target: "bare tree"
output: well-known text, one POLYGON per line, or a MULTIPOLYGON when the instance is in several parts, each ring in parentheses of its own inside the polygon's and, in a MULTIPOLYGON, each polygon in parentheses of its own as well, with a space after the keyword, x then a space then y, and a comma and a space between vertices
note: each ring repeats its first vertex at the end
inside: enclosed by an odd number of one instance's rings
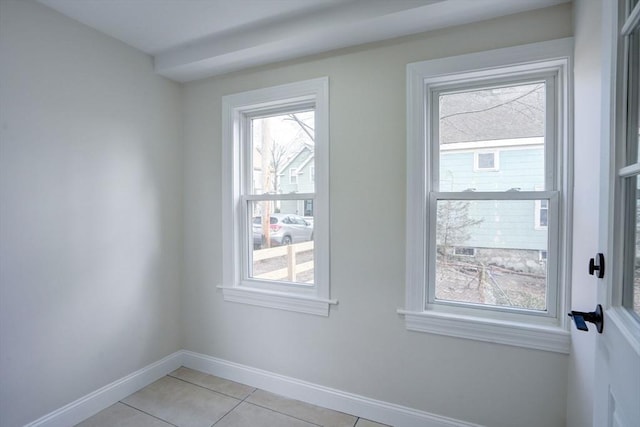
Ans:
POLYGON ((315 132, 314 128, 310 126, 303 121, 294 113, 290 114, 288 114, 288 116, 287 120, 291 120, 297 123, 303 132, 308 136, 311 141, 315 142, 315 132))
MULTIPOLYGON (((268 193, 277 193, 280 189, 280 175, 284 166, 302 145, 297 140, 301 138, 309 139, 314 143, 314 128, 306 123, 295 113, 289 113, 282 120, 291 120, 297 124, 304 136, 297 135, 292 141, 280 141, 272 136, 272 124, 268 119, 260 120, 260 139, 256 141, 255 149, 260 155, 261 163, 260 167, 261 173, 261 187, 263 192, 268 193)), ((267 201, 261 202, 262 222, 261 226, 263 239, 262 245, 270 248, 270 215, 271 211, 274 206, 273 202, 267 201)), ((309 145, 306 141, 305 144, 309 145)))
POLYGON ((469 214, 470 202, 458 200, 447 200, 438 202, 437 213, 436 239, 445 263, 451 248, 457 246, 464 244, 470 237, 470 229, 482 223, 483 219, 474 219, 469 214))
MULTIPOLYGON (((283 167, 294 153, 297 148, 295 144, 288 143, 284 144, 272 138, 270 143, 263 143, 262 147, 257 147, 257 151, 261 154, 267 150, 269 160, 268 165, 266 165, 271 185, 264 191, 271 191, 277 193, 279 189, 280 181, 279 175, 283 167)), ((303 133, 313 142, 315 142, 315 129, 300 119, 296 113, 289 113, 284 120, 295 122, 303 133)))
POLYGON ((289 154, 288 152, 288 148, 273 141, 273 143, 270 148, 270 156, 269 173, 273 175, 272 184, 272 191, 275 193, 279 190, 279 172, 281 168, 285 163, 289 154))

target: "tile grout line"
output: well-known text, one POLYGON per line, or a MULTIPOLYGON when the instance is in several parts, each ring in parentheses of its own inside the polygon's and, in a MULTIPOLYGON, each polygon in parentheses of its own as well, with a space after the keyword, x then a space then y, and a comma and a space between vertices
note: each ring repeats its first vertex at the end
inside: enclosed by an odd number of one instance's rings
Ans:
POLYGON ((241 402, 245 400, 253 391, 246 397, 245 398, 241 398, 224 393, 204 386, 194 383, 184 379, 167 374, 168 377, 178 380, 191 385, 216 393, 235 400, 239 400, 241 402))
POLYGON ((300 418, 297 417, 265 406, 263 406, 254 402, 245 402, 248 404, 256 406, 270 411, 278 414, 286 416, 290 418, 310 424, 314 426, 323 427, 321 424, 317 424, 311 421, 300 418))
MULTIPOLYGON (((251 393, 247 394, 244 398, 237 400, 240 400, 237 405, 227 411, 227 413, 220 417, 215 423, 211 424, 211 427, 215 426, 217 424, 221 421, 228 415, 234 411, 235 411, 237 407, 243 404, 257 389, 257 388, 252 387, 245 384, 241 384, 243 385, 252 388, 251 393)), ((222 393, 220 393, 226 395, 224 396, 229 396, 226 394, 222 393)), ((240 384, 242 383, 237 383, 240 384)))
MULTIPOLYGON (((305 422, 314 426, 322 427, 322 424, 317 424, 311 421, 288 414, 269 407, 252 402, 246 400, 258 390, 265 391, 261 389, 252 387, 242 383, 238 383, 238 384, 253 388, 253 389, 248 395, 241 399, 237 397, 200 385, 179 377, 169 374, 165 375, 167 376, 194 386, 240 401, 235 406, 226 413, 211 426, 212 427, 216 425, 230 413, 234 411, 240 404, 245 402, 247 403, 275 413, 283 415, 299 421, 305 422)), ((353 425, 355 427, 360 418, 353 415, 344 413, 348 415, 355 417, 356 419, 353 425)), ((216 376, 212 375, 210 376, 214 377, 216 376)))
MULTIPOLYGON (((223 393, 208 388, 174 376, 167 374, 166 376, 197 387, 222 396, 238 401, 235 405, 220 418, 214 422, 211 426, 212 427, 225 417, 227 415, 235 409, 242 403, 252 394, 255 389, 243 399, 240 399, 236 397, 223 393)), ((141 410, 122 401, 119 402, 123 404, 141 412, 175 427, 181 427, 163 419, 141 410)))
MULTIPOLYGON (((228 415, 232 412, 239 406, 246 401, 246 399, 254 393, 257 389, 252 387, 250 387, 254 389, 242 399, 231 409, 211 425, 211 427, 213 427, 221 421, 228 415)), ((245 384, 241 384, 245 386, 247 385, 245 384)), ((242 383, 237 383, 240 384, 242 383)))
POLYGON ((213 427, 226 417, 226 416, 232 412, 250 396, 255 390, 255 389, 245 397, 241 399, 209 388, 186 380, 169 374, 167 376, 183 382, 187 384, 193 385, 208 391, 219 394, 226 397, 239 401, 221 417, 214 422, 210 427, 213 427))
MULTIPOLYGON (((202 389, 215 393, 215 394, 235 400, 237 403, 223 415, 213 423, 210 427, 216 426, 221 421, 238 408, 242 403, 246 403, 282 416, 305 423, 311 426, 322 427, 323 425, 314 422, 264 405, 259 403, 248 401, 257 391, 268 393, 267 391, 241 383, 236 383, 252 390, 248 394, 241 398, 207 387, 173 375, 170 373, 165 376, 202 389)), ((180 427, 180 426, 153 414, 152 414, 123 401, 132 395, 130 395, 117 402, 138 412, 173 427, 180 427)), ((357 427, 359 422, 362 418, 351 414, 343 413, 356 419, 351 427, 357 427)), ((318 407, 324 409, 328 408, 318 407)), ((211 377, 217 377, 213 375, 211 377)))
POLYGON ((180 427, 166 420, 154 415, 140 409, 122 401, 117 402, 120 403, 135 410, 161 421, 175 427, 180 427))
MULTIPOLYGON (((222 417, 213 424, 212 427, 234 410, 242 403, 246 401, 255 391, 259 390, 264 391, 264 390, 252 387, 254 389, 247 396, 242 399, 211 389, 207 387, 196 384, 184 379, 168 374, 167 376, 204 389, 210 391, 241 401, 230 410, 222 417)), ((311 424, 315 426, 322 427, 322 425, 300 418, 279 411, 253 402, 245 402, 247 403, 283 415, 287 416, 291 418, 311 424)), ((247 384, 237 383, 245 386, 250 387, 247 384)))
POLYGON ((213 423, 210 427, 212 427, 219 423, 222 420, 228 415, 232 412, 240 405, 245 401, 243 400, 241 400, 232 408, 228 411, 221 417, 213 423))

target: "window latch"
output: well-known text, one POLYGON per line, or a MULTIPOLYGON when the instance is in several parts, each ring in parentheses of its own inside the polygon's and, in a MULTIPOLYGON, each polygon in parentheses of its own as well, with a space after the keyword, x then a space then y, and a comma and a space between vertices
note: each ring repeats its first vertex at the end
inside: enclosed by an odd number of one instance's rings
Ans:
POLYGON ((603 332, 603 322, 604 318, 603 315, 602 306, 598 304, 595 311, 589 312, 571 311, 568 316, 572 317, 576 326, 578 330, 585 331, 589 331, 586 322, 594 323, 599 334, 603 332))

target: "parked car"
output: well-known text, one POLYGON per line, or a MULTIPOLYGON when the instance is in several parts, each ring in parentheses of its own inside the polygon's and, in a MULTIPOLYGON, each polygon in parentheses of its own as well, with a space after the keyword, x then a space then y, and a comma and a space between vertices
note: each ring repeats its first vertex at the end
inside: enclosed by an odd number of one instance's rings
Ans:
MULTIPOLYGON (((313 224, 301 217, 294 214, 273 213, 270 217, 270 236, 271 246, 288 245, 290 244, 313 240, 313 224)), ((253 232, 254 248, 258 248, 263 247, 266 239, 262 231, 262 217, 258 216, 253 218, 253 232)))

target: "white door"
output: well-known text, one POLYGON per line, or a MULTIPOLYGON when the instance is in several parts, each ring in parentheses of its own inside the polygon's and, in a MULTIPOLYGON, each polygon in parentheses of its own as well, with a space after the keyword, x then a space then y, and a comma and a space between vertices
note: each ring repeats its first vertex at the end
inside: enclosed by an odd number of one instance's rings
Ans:
POLYGON ((595 365, 594 427, 640 427, 640 159, 638 146, 640 82, 640 0, 608 0, 603 3, 603 29, 606 34, 604 51, 611 53, 605 61, 605 82, 611 82, 603 87, 603 133, 601 154, 602 166, 600 244, 606 259, 604 279, 599 280, 598 301, 604 309, 604 330, 597 338, 595 365))

